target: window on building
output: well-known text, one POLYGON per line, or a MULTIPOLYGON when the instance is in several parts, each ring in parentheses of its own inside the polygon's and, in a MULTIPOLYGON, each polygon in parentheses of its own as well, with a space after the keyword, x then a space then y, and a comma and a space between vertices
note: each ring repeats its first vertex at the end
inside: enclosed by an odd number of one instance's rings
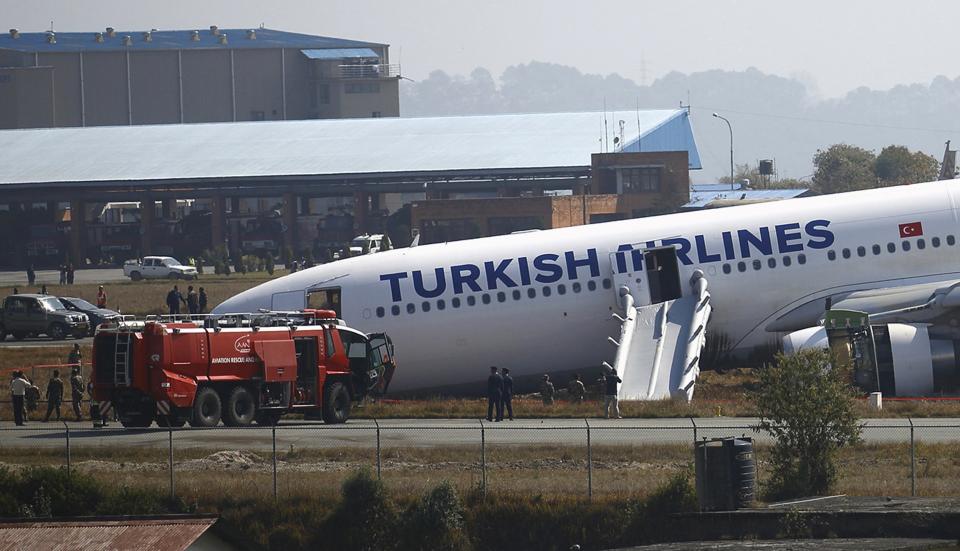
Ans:
POLYGON ((481 237, 481 233, 477 224, 471 219, 450 219, 446 220, 422 220, 420 224, 421 244, 427 244, 447 242, 481 237))
POLYGON ((318 96, 319 104, 324 105, 328 105, 330 102, 330 88, 329 84, 322 84, 318 86, 318 96))
POLYGON ((488 235, 492 236, 497 235, 504 235, 519 231, 537 229, 543 229, 543 225, 539 217, 531 216, 522 216, 520 217, 492 217, 488 219, 488 235))
POLYGON ((633 168, 621 168, 618 170, 620 193, 660 192, 661 188, 662 167, 635 167, 633 168))
POLYGON ((357 94, 380 93, 380 84, 377 82, 352 82, 344 84, 344 92, 347 94, 357 94))

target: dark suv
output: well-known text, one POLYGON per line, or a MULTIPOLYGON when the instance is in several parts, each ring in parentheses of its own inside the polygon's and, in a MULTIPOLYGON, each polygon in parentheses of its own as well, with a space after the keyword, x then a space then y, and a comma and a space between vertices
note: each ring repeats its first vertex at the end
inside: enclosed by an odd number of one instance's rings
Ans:
POLYGON ((76 338, 83 338, 89 332, 89 320, 86 314, 70 311, 55 297, 47 295, 19 294, 6 297, 0 317, 0 340, 4 340, 9 333, 19 340, 30 336, 44 334, 56 340, 61 340, 72 334, 76 338))

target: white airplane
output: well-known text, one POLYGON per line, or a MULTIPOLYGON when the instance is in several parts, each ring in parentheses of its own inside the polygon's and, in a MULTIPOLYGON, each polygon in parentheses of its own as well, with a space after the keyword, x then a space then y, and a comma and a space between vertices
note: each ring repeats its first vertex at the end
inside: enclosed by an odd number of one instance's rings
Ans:
MULTIPOLYGON (((235 296, 216 307, 214 313, 252 312, 259 309, 286 310, 315 306, 317 296, 337 302, 344 322, 366 332, 386 332, 393 340, 400 365, 390 388, 396 390, 425 389, 484 381, 490 365, 509 367, 516 377, 597 367, 618 353, 608 340, 624 345, 625 330, 612 314, 629 317, 626 295, 640 308, 692 295, 701 308, 709 301, 713 309, 705 335, 707 346, 721 356, 740 360, 768 358, 785 337, 787 349, 826 344, 821 322, 828 307, 863 311, 892 328, 888 335, 878 327, 872 381, 888 394, 927 394, 947 388, 957 371, 960 330, 956 312, 960 297, 960 181, 946 181, 807 198, 421 246, 336 261, 273 280, 235 296), (709 283, 709 297, 689 283, 701 275, 709 283)), ((629 320, 639 326, 653 325, 654 343, 666 329, 666 313, 629 320)), ((695 378, 699 368, 687 364, 671 377, 668 395, 676 395, 679 376, 695 378)), ((689 340, 704 336, 698 328, 688 333, 689 340)), ((680 393, 692 396, 692 383, 680 393)))

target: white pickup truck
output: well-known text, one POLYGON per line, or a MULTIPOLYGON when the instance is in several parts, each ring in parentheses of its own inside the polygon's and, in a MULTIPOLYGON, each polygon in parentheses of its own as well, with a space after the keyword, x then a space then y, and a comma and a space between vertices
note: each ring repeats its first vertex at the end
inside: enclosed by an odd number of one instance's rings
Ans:
POLYGON ((127 260, 123 266, 124 275, 135 281, 143 279, 184 279, 189 280, 196 279, 198 275, 195 267, 183 265, 176 258, 164 256, 148 256, 140 260, 127 260))

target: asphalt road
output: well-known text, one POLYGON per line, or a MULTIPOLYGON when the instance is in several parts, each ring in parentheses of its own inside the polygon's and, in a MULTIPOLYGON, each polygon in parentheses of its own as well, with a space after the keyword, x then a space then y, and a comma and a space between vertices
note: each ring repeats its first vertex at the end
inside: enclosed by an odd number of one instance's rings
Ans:
MULTIPOLYGON (((84 269, 75 271, 74 283, 104 283, 122 281, 129 281, 129 278, 125 277, 121 268, 106 268, 102 269, 84 269)), ((8 271, 0 272, 0 286, 19 286, 22 292, 28 292, 26 270, 22 271, 8 271)), ((35 286, 38 287, 43 284, 59 284, 59 272, 55 270, 37 270, 35 286)))
MULTIPOLYGON (((488 445, 547 445, 584 446, 586 441, 586 422, 590 423, 592 444, 597 445, 686 444, 693 440, 695 423, 698 438, 752 436, 756 442, 770 441, 768 436, 752 433, 749 427, 758 420, 750 418, 706 418, 702 419, 633 419, 614 420, 592 419, 586 421, 573 419, 518 420, 513 422, 483 423, 484 431, 481 437, 481 422, 469 420, 385 420, 379 422, 382 447, 453 447, 479 445, 482 437, 488 445)), ((345 447, 372 448, 376 446, 377 425, 371 420, 353 420, 344 425, 332 426, 317 422, 288 421, 276 429, 277 449, 330 448, 345 447)), ((174 429, 173 436, 175 447, 220 450, 238 449, 256 451, 272 450, 271 428, 174 429)), ((114 426, 104 429, 93 429, 90 422, 68 423, 72 446, 151 448, 167 448, 169 435, 165 429, 141 429, 129 430, 114 426)), ((11 423, 5 421, 0 428, 0 446, 23 448, 64 447, 66 432, 62 424, 33 422, 24 427, 13 428, 11 423)), ((907 419, 864 419, 863 439, 868 443, 909 443, 910 423, 907 419)), ((916 440, 929 443, 960 442, 960 418, 947 419, 918 419, 914 421, 916 440)))
POLYGON ((0 349, 5 348, 9 348, 13 349, 20 348, 35 348, 50 347, 67 348, 72 347, 74 343, 78 343, 82 345, 88 345, 93 343, 93 337, 87 337, 80 339, 68 339, 59 341, 55 341, 45 337, 27 338, 20 340, 16 340, 11 336, 7 336, 6 340, 0 341, 0 349))

